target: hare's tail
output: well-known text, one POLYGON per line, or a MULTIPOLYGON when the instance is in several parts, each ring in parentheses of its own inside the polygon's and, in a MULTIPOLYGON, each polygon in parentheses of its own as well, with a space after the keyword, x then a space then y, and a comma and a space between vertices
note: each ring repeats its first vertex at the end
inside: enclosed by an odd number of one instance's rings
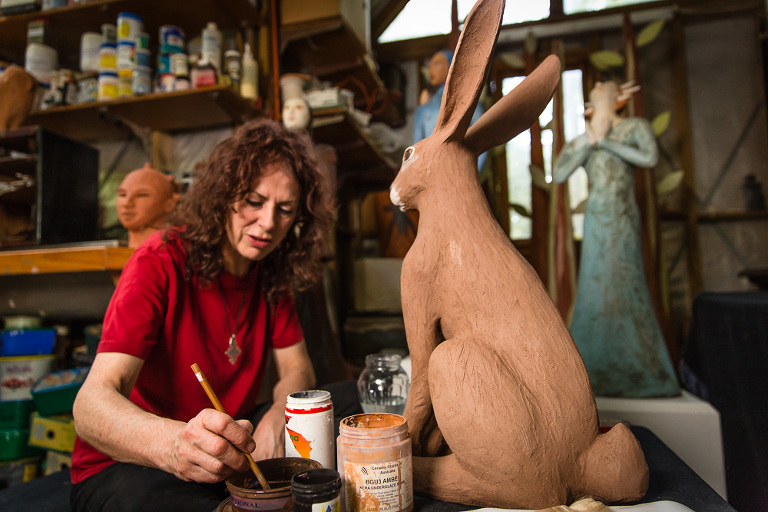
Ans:
POLYGON ((638 441, 626 425, 619 423, 605 433, 597 436, 590 447, 580 458, 584 484, 583 495, 591 497, 605 502, 634 501, 641 499, 647 490, 649 477, 648 468, 644 455, 638 441))

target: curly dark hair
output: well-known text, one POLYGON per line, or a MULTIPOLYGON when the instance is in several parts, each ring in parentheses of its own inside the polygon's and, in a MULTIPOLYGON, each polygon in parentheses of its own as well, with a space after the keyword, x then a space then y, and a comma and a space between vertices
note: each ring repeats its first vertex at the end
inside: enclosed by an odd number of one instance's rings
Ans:
POLYGON ((261 261, 260 268, 262 287, 269 302, 273 303, 278 297, 308 288, 319 280, 322 273, 322 257, 327 254, 326 236, 331 220, 331 205, 327 202, 326 185, 318 170, 308 138, 301 134, 287 129, 277 122, 265 119, 246 122, 215 147, 208 159, 197 169, 192 186, 169 218, 171 226, 165 237, 175 234, 183 240, 188 254, 186 276, 190 282, 194 276, 206 284, 214 281, 223 269, 222 243, 226 236, 226 227, 233 204, 245 198, 251 192, 267 166, 281 161, 291 169, 300 186, 301 193, 295 222, 280 245, 261 261))

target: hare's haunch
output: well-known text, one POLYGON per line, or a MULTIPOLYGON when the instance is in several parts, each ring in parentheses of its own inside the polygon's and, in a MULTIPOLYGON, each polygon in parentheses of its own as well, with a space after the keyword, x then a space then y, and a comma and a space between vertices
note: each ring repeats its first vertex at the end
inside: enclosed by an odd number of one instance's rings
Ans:
POLYGON ((537 276, 495 221, 479 183, 475 157, 532 125, 551 97, 560 77, 560 62, 551 55, 525 81, 498 102, 476 123, 468 128, 496 40, 504 6, 503 0, 480 0, 467 18, 448 76, 437 125, 432 135, 408 148, 400 171, 391 188, 390 199, 403 209, 416 209, 420 213, 417 237, 402 265, 402 302, 412 366, 412 383, 405 413, 413 440, 415 492, 454 502, 481 506, 536 509, 550 507, 588 496, 606 502, 637 500, 644 495, 648 482, 648 469, 638 441, 624 425, 618 425, 605 434, 599 434, 597 411, 584 364, 561 317, 537 276))

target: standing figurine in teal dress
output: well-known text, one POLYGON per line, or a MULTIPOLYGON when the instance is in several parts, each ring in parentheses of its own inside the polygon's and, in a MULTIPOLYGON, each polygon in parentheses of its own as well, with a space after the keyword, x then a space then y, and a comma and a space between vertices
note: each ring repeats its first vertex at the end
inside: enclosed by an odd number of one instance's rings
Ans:
MULTIPOLYGON (((436 125, 448 72, 453 58, 453 52, 448 50, 440 50, 433 55, 430 61, 428 78, 431 86, 436 87, 435 91, 429 99, 417 108, 414 117, 413 143, 417 142, 426 138, 431 135, 436 125)), ((470 124, 474 124, 482 115, 484 111, 480 103, 478 103, 473 113, 470 124)), ((478 158, 478 171, 482 170, 488 154, 483 152, 478 158)))
POLYGON ((556 161, 553 172, 554 182, 563 183, 578 167, 583 166, 588 176, 589 192, 586 210, 576 298, 570 329, 573 338, 584 360, 595 396, 653 397, 678 395, 681 390, 652 305, 643 266, 640 217, 634 195, 636 167, 652 167, 657 163, 658 151, 654 134, 649 122, 641 118, 622 118, 616 112, 623 95, 615 82, 598 82, 589 95, 593 112, 586 125, 586 132, 566 144, 556 161))

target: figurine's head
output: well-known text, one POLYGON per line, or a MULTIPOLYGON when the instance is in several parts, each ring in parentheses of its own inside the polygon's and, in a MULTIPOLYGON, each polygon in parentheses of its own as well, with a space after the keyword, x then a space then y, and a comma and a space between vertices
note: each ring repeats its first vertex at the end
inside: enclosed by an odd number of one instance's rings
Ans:
POLYGON ((285 127, 291 130, 308 129, 311 118, 311 112, 308 102, 302 97, 294 97, 284 101, 282 112, 282 121, 285 127))
POLYGON ((433 55, 430 61, 429 68, 429 81, 431 85, 436 87, 444 84, 447 78, 448 73, 453 57, 453 52, 446 50, 440 50, 433 55))
POLYGON ((165 174, 146 163, 144 167, 130 172, 125 177, 118 188, 116 205, 118 217, 121 224, 129 231, 129 247, 136 247, 148 236, 159 229, 165 224, 167 216, 175 206, 179 198, 176 184, 172 176, 165 174))
POLYGON ((624 109, 632 95, 640 89, 640 85, 635 85, 633 81, 627 82, 620 85, 612 81, 596 82, 589 94, 589 101, 585 106, 585 117, 589 118, 596 110, 619 112, 624 109))

